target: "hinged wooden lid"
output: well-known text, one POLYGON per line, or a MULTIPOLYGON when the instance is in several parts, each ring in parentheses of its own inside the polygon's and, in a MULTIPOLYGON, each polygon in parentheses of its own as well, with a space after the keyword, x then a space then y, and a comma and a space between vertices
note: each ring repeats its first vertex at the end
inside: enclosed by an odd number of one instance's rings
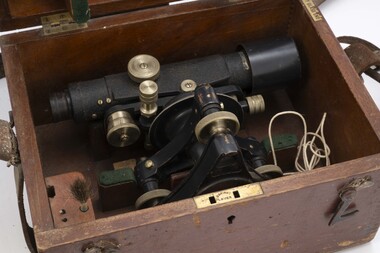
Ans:
POLYGON ((124 12, 147 8, 163 5, 165 5, 173 1, 167 0, 53 0, 35 0, 31 1, 27 0, 0 0, 0 31, 4 31, 41 25, 41 17, 53 14, 72 11, 73 7, 73 2, 78 5, 88 5, 91 13, 91 18, 96 17, 109 15, 124 12))

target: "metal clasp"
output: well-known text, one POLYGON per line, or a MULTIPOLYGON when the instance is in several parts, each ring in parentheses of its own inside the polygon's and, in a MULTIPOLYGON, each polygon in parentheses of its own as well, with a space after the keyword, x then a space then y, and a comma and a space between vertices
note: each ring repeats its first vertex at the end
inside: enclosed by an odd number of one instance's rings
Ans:
POLYGON ((341 200, 334 214, 329 223, 329 226, 335 225, 337 223, 351 217, 359 211, 355 208, 349 208, 354 201, 358 191, 362 189, 368 188, 373 186, 374 184, 370 176, 364 176, 366 177, 354 179, 340 189, 339 196, 341 200))

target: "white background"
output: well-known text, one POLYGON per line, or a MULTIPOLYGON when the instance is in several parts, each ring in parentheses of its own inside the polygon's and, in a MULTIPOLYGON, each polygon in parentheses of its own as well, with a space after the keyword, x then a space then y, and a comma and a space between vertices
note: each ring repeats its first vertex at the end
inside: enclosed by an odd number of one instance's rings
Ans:
MULTIPOLYGON (((380 46, 380 0, 328 0, 321 6, 321 10, 336 36, 347 35, 357 36, 365 39, 379 46, 380 46)), ((25 244, 22 232, 17 206, 17 200, 12 168, 7 168, 4 162, 0 161, 0 252, 14 253, 24 253, 29 252, 25 244)), ((8 111, 11 110, 5 79, 0 79, 0 119, 8 119, 8 111)), ((342 251, 346 253, 380 253, 380 235, 378 234, 372 242, 364 245, 342 251)), ((380 108, 380 85, 369 78, 365 78, 365 82, 367 87, 379 108, 380 108)))

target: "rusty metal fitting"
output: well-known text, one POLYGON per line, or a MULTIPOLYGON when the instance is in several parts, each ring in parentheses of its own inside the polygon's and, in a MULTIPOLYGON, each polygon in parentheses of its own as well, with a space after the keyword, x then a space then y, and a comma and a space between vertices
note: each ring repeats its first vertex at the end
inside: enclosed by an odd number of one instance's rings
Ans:
POLYGON ((19 163, 20 163, 19 151, 18 150, 17 140, 10 123, 6 121, 2 120, 0 120, 0 160, 3 160, 7 162, 7 166, 15 165, 19 163))

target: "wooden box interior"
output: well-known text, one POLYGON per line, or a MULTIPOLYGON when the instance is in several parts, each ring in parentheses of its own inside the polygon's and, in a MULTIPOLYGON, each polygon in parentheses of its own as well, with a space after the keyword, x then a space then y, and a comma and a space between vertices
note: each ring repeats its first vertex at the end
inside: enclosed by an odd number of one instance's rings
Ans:
MULTIPOLYGON (((155 56, 162 64, 214 54, 234 52, 238 43, 279 36, 289 36, 294 38, 299 49, 302 62, 302 80, 284 92, 268 95, 267 104, 276 110, 293 109, 305 115, 310 130, 315 130, 324 112, 328 112, 324 134, 331 149, 331 163, 336 164, 380 153, 379 132, 375 131, 377 123, 367 118, 375 110, 370 97, 351 66, 325 21, 314 21, 299 0, 221 1, 217 0, 154 8, 90 20, 87 29, 59 35, 43 36, 39 29, 2 38, 2 47, 17 131, 19 140, 35 232, 43 232, 55 229, 46 189, 45 178, 77 170, 96 183, 96 173, 105 168, 111 168, 112 162, 120 159, 119 154, 126 154, 124 158, 132 157, 135 152, 127 148, 117 152, 110 160, 95 162, 88 151, 88 133, 85 125, 78 125, 71 121, 52 123, 48 94, 64 90, 70 82, 97 78, 110 74, 124 72, 129 59, 137 54, 146 53, 155 56)), ((257 116, 260 120, 255 125, 255 116, 245 125, 245 131, 262 138, 268 127, 268 121, 271 116, 268 112, 266 117, 257 116)), ((95 220, 117 216, 127 211, 123 209, 112 212, 101 212, 97 191, 92 197, 95 213, 95 220)), ((328 167, 318 170, 332 170, 328 167)), ((299 174, 291 177, 304 177, 299 174)))

